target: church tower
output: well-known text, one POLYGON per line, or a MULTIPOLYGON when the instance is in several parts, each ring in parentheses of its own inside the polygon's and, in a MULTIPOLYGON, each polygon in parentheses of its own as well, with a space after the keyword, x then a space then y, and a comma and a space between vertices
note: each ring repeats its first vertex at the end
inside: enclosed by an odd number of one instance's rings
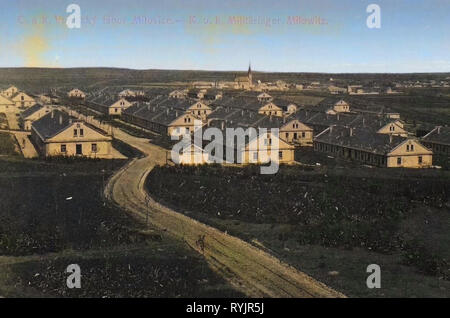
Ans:
POLYGON ((249 86, 253 86, 252 79, 251 63, 249 62, 248 74, 248 78, 249 86))

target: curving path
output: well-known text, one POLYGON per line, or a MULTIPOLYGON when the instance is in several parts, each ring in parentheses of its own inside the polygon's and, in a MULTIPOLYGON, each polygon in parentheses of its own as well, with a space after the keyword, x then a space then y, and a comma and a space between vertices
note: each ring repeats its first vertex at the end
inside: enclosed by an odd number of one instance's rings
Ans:
POLYGON ((148 174, 156 164, 166 164, 166 149, 150 144, 147 139, 134 137, 114 127, 113 131, 115 138, 127 143, 144 153, 145 157, 133 160, 111 177, 104 191, 105 196, 110 200, 140 218, 149 222, 179 239, 183 240, 190 246, 203 255, 211 267, 221 274, 227 281, 250 297, 345 297, 344 295, 315 280, 307 275, 286 264, 269 254, 246 242, 170 209, 159 204, 146 194, 144 183, 148 174), (204 236, 204 244, 198 243, 200 237, 204 236))

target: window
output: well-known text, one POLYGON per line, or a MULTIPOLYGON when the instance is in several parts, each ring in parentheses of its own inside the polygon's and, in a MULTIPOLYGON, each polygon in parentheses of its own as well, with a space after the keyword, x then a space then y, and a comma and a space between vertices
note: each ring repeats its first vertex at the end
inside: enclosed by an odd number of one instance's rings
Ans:
POLYGON ((413 151, 414 151, 414 145, 411 144, 410 146, 410 150, 413 151))
POLYGON ((410 147, 408 144, 406 147, 406 151, 409 152, 410 151, 410 147))
POLYGON ((118 112, 118 108, 116 108, 113 110, 117 113, 118 112))
POLYGON ((253 158, 255 161, 258 160, 258 152, 254 152, 253 154, 253 158))
POLYGON ((279 151, 279 159, 283 159, 283 151, 279 151))
POLYGON ((423 159, 422 156, 419 156, 418 159, 418 163, 421 164, 423 163, 423 159))
POLYGON ((74 129, 73 133, 74 137, 77 137, 78 135, 78 130, 76 129, 74 129))
POLYGON ((94 142, 91 146, 91 148, 92 152, 96 153, 98 150, 96 142, 95 144, 94 142))
POLYGON ((302 132, 302 138, 305 138, 306 137, 306 133, 304 132, 302 132))
MULTIPOLYGON (((285 133, 286 138, 290 137, 289 136, 289 133, 285 133)), ((295 134, 294 135, 295 137, 295 134)))
POLYGON ((402 161, 402 159, 403 158, 399 157, 397 159, 397 165, 401 165, 402 161))
POLYGON ((66 144, 62 144, 60 148, 61 149, 61 153, 66 153, 67 151, 66 144))
POLYGON ((80 137, 83 137, 84 135, 84 129, 80 129, 80 137))

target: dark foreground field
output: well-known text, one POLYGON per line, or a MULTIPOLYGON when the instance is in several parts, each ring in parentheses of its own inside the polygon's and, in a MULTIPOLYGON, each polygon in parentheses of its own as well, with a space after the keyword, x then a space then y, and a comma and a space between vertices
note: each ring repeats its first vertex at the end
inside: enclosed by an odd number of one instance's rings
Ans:
POLYGON ((283 167, 277 175, 260 175, 258 167, 237 168, 214 166, 197 167, 158 167, 152 171, 147 182, 148 189, 153 197, 178 210, 264 248, 302 270, 350 296, 401 297, 426 296, 450 297, 450 286, 450 176, 447 171, 433 170, 402 170, 363 168, 283 167), (380 265, 382 273, 382 288, 375 290, 366 288, 366 267, 373 263, 380 265))
POLYGON ((209 268, 202 258, 181 243, 152 228, 147 228, 130 217, 124 212, 105 203, 101 195, 103 185, 114 170, 123 165, 124 161, 103 161, 60 159, 49 161, 32 160, 28 161, 20 158, 2 157, 0 164, 0 296, 9 297, 33 296, 40 297, 56 296, 83 297, 205 297, 241 296, 209 268), (71 290, 66 287, 66 267, 70 264, 80 264, 82 277, 82 289, 71 290))

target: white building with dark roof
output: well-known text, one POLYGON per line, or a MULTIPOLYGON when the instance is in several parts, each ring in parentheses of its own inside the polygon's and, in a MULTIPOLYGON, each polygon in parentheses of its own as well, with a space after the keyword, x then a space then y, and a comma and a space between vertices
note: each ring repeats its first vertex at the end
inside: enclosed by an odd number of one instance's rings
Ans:
POLYGON ((64 112, 58 110, 54 110, 49 113, 38 120, 33 122, 31 128, 31 137, 40 155, 45 157, 52 156, 81 156, 93 158, 112 158, 112 144, 111 146, 112 137, 93 126, 83 121, 73 118, 64 112))

